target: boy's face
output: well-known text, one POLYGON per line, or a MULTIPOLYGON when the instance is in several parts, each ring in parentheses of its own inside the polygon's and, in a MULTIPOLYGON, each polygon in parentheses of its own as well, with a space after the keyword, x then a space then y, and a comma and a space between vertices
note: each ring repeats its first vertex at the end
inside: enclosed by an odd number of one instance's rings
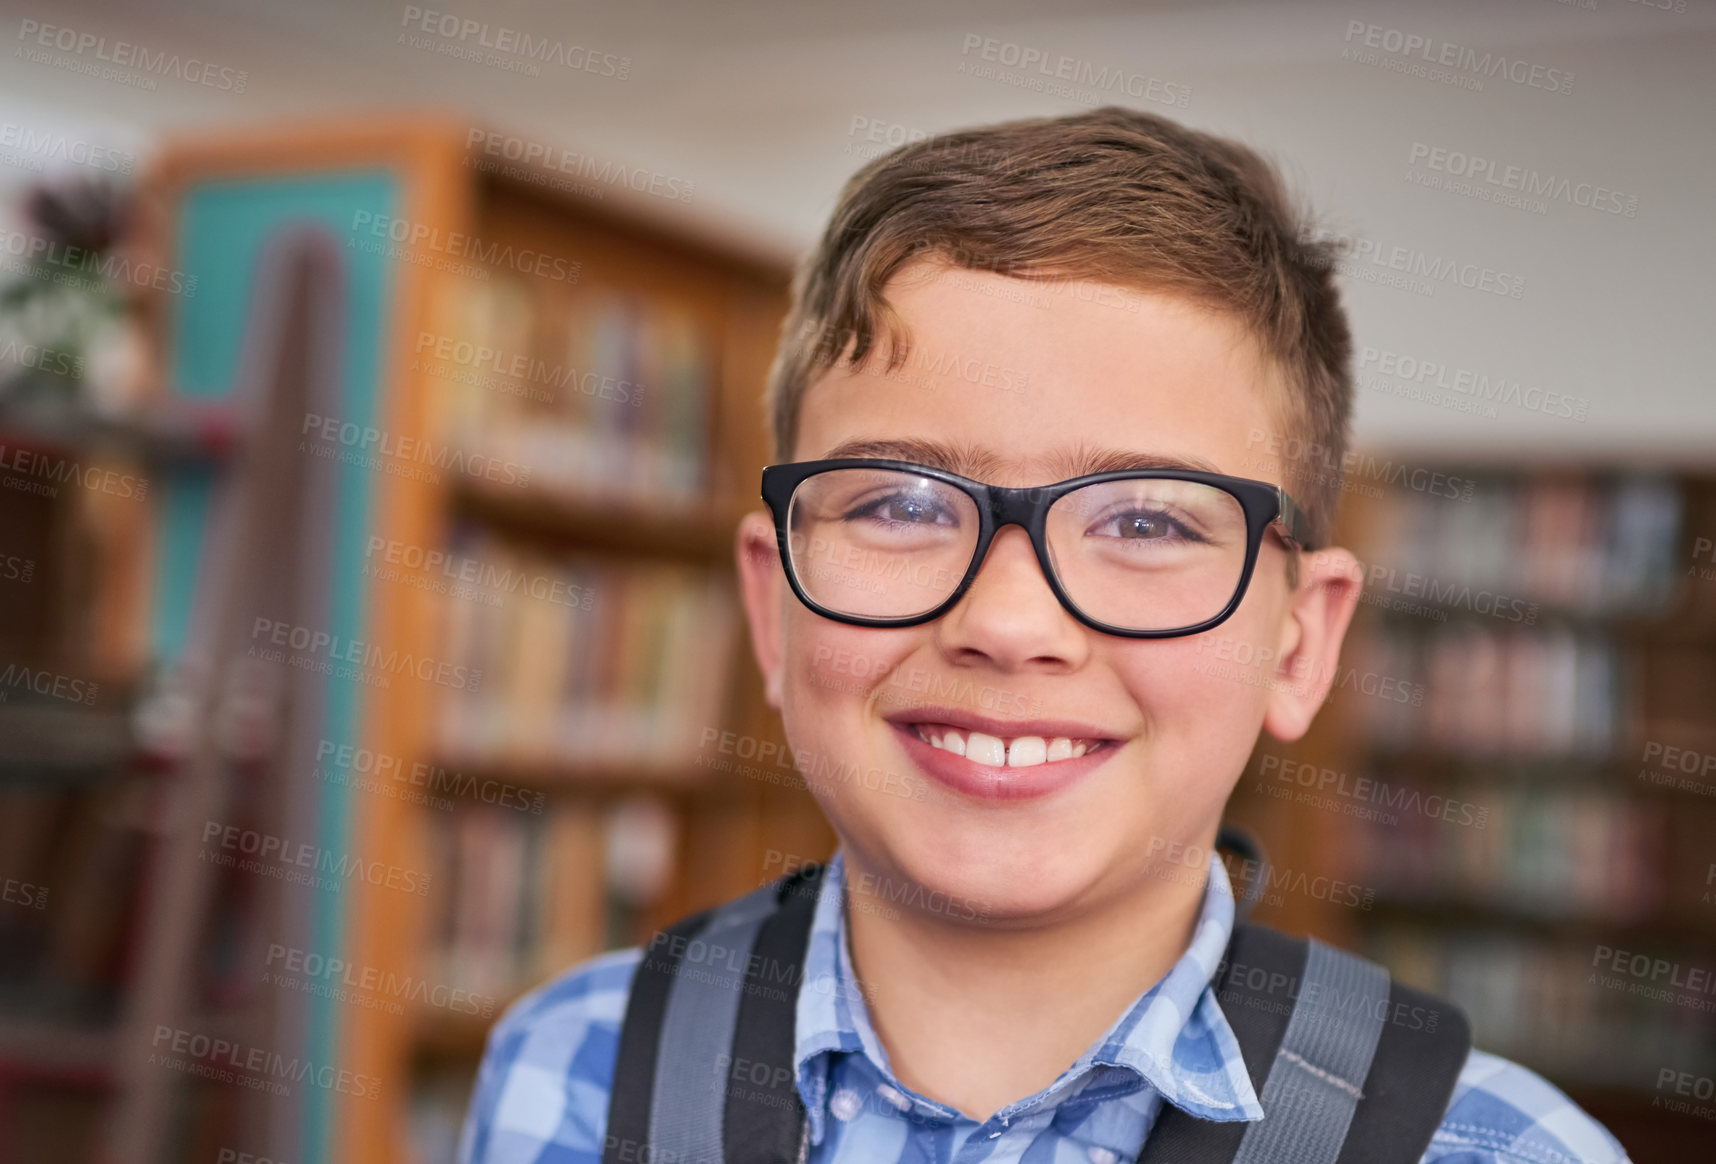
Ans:
MULTIPOLYGON (((959 901, 950 918, 986 911, 991 923, 1029 922, 1173 880, 1184 886, 1201 879, 1209 843, 1261 726, 1283 740, 1302 735, 1331 683, 1341 638, 1357 600, 1356 563, 1342 551, 1302 555, 1300 586, 1289 591, 1284 543, 1266 536, 1246 597, 1231 618, 1204 634, 1157 640, 1119 638, 1087 628, 1064 609, 1048 586, 1021 526, 999 530, 967 594, 943 617, 915 627, 880 629, 839 624, 805 608, 786 585, 769 516, 754 512, 740 526, 739 563, 757 658, 799 764, 857 870, 924 887, 911 901, 959 901), (989 717, 1000 737, 1061 734, 1104 741, 1081 756, 1008 771, 1013 795, 984 795, 977 765, 916 738, 958 714, 989 717)), ((921 460, 884 442, 923 441, 979 459, 946 466, 991 485, 1039 486, 1080 474, 1090 453, 1117 451, 1283 484, 1295 493, 1290 467, 1260 456, 1257 433, 1279 433, 1264 386, 1276 375, 1241 324, 1176 297, 1088 284, 1043 284, 920 261, 899 272, 885 292, 911 334, 913 358, 894 374, 837 368, 812 385, 804 398, 793 461, 853 455, 921 460)))

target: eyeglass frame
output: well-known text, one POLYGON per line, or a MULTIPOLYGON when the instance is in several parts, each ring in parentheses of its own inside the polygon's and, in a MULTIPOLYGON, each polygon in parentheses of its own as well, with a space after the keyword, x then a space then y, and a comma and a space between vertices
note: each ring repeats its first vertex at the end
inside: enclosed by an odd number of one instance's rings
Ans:
POLYGON ((1265 532, 1274 527, 1292 549, 1315 550, 1305 512, 1280 485, 1253 479, 1189 469, 1169 468, 1122 469, 1083 475, 1043 486, 1005 487, 980 482, 940 468, 902 460, 856 457, 781 463, 763 468, 760 495, 773 516, 783 571, 796 597, 812 612, 843 624, 877 628, 909 627, 932 621, 953 608, 971 587, 996 533, 1010 524, 1025 529, 1046 581, 1065 610, 1081 623, 1102 633, 1140 639, 1184 637, 1211 629, 1230 618, 1247 594, 1265 532), (1245 516, 1247 531, 1246 560, 1236 588, 1225 608, 1211 618, 1185 627, 1162 630, 1137 630, 1104 623, 1083 613, 1072 600, 1054 570, 1046 541, 1047 512, 1061 497, 1084 487, 1122 479, 1164 479, 1188 481, 1220 489, 1237 499, 1245 516), (893 619, 842 613, 823 606, 806 593, 793 566, 787 520, 793 493, 808 478, 838 469, 882 469, 910 472, 958 488, 973 500, 980 521, 978 537, 964 577, 944 601, 925 613, 893 619))

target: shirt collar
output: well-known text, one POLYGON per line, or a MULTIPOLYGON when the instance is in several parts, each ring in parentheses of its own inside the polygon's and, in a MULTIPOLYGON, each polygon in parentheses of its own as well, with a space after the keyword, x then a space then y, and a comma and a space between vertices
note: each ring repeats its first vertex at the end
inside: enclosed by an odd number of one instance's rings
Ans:
MULTIPOLYGON (((1218 1121, 1252 1121, 1264 1116, 1234 1035, 1209 984, 1224 954, 1234 922, 1233 890, 1221 860, 1212 852, 1201 910, 1190 945, 1161 981, 1142 993, 1101 1037, 1046 1091, 1002 1110, 1025 1110, 1094 1071, 1113 1069, 1142 1078, 1168 1102, 1193 1116, 1218 1121)), ((796 1015, 795 1070, 809 1118, 812 1143, 822 1143, 831 1060, 836 1053, 862 1053, 884 1080, 914 1102, 923 1114, 952 1120, 958 1113, 904 1087, 894 1076, 871 1020, 851 962, 843 900, 845 895, 844 852, 837 851, 821 874, 796 1015)))

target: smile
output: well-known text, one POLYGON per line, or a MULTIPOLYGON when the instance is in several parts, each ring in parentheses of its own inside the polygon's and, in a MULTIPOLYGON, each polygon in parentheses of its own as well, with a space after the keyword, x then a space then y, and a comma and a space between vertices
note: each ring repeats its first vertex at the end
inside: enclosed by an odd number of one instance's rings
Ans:
POLYGON ((1107 741, 1093 738, 1049 737, 1032 735, 1004 738, 978 731, 965 731, 945 724, 929 723, 914 723, 909 726, 917 737, 935 748, 966 758, 974 763, 997 767, 1024 768, 1076 758, 1103 747, 1107 741))
POLYGON ((966 720, 959 727, 938 715, 939 709, 918 708, 921 718, 906 714, 891 717, 889 724, 904 753, 919 774, 956 793, 981 800, 1015 802, 1045 797, 1070 787, 1104 766, 1119 751, 1121 739, 1071 733, 1094 726, 1070 720, 1021 723, 1018 728, 1036 727, 1034 734, 1007 735, 1004 721, 953 711, 946 717, 966 720))

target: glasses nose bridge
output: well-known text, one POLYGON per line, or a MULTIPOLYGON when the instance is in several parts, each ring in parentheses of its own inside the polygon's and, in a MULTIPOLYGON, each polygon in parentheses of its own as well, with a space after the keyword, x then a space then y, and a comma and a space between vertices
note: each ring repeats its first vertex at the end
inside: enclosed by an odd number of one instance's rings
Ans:
POLYGON ((988 505, 994 532, 999 533, 1002 528, 1008 525, 1020 525, 1029 535, 1043 490, 1034 487, 1010 488, 990 486, 988 490, 988 505))

